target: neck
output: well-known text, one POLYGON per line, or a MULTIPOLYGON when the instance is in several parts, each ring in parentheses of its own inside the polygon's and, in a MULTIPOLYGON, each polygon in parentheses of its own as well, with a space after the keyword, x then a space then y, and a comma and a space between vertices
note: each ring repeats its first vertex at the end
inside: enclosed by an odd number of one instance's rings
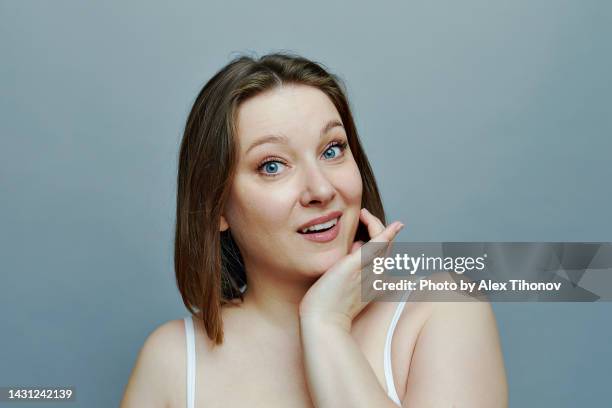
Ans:
POLYGON ((251 268, 247 276, 247 287, 244 297, 244 307, 250 310, 260 317, 270 328, 279 330, 291 336, 299 336, 299 306, 302 299, 317 278, 298 280, 279 279, 277 274, 262 274, 254 273, 251 268))

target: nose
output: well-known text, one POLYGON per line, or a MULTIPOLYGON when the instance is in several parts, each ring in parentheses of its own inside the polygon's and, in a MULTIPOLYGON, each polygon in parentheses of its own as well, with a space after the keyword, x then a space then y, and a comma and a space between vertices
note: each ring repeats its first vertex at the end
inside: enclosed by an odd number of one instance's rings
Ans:
POLYGON ((304 183, 304 187, 300 197, 300 201, 303 206, 324 206, 333 200, 336 194, 336 191, 327 174, 316 164, 313 164, 306 167, 303 175, 304 183))

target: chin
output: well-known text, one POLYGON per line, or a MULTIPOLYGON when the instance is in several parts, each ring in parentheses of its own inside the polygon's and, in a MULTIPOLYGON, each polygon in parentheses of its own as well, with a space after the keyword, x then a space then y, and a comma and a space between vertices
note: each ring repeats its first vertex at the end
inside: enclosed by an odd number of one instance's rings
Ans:
POLYGON ((306 269, 309 275, 316 276, 320 276, 328 270, 338 262, 346 253, 342 251, 339 248, 332 251, 327 252, 314 255, 311 255, 306 263, 306 265, 302 265, 302 270, 306 269))

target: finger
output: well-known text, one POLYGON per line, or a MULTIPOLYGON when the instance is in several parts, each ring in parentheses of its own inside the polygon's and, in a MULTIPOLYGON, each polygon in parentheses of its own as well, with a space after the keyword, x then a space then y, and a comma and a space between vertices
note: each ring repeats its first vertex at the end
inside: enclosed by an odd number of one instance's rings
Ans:
POLYGON ((391 242, 395 237, 399 231, 403 228, 403 224, 398 221, 393 223, 388 226, 379 234, 373 238, 350 255, 354 254, 355 258, 353 262, 359 263, 361 269, 368 268, 375 258, 384 257, 388 256, 391 246, 391 242))
POLYGON ((370 240, 370 242, 389 242, 393 240, 399 232, 404 226, 404 224, 398 221, 397 221, 387 226, 382 232, 381 232, 370 240))
POLYGON ((353 242, 351 249, 349 253, 353 253, 357 250, 362 246, 364 245, 364 242, 360 240, 359 241, 353 242))
POLYGON ((362 255, 362 262, 371 263, 375 258, 382 257, 387 257, 391 251, 393 241, 399 232, 404 226, 401 222, 397 221, 388 226, 379 234, 371 239, 362 249, 366 251, 362 255))
POLYGON ((360 220, 366 225, 370 239, 378 235, 384 231, 385 227, 381 220, 368 211, 366 208, 363 208, 360 213, 360 220))

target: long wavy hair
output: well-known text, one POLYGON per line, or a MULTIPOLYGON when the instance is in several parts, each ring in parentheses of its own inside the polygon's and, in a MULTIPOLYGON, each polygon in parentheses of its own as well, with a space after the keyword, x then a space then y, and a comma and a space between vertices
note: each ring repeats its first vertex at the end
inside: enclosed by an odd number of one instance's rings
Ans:
MULTIPOLYGON (((236 57, 214 75, 204 86, 196 98, 187 120, 180 147, 178 165, 176 223, 174 249, 174 262, 177 285, 185 305, 192 315, 201 320, 209 338, 217 345, 223 343, 222 305, 243 299, 242 288, 247 282, 241 254, 229 231, 219 232, 220 218, 230 190, 237 161, 236 134, 237 110, 242 102, 259 94, 285 84, 301 84, 318 88, 330 98, 341 117, 348 139, 349 146, 360 172, 363 186, 362 206, 386 223, 383 206, 373 172, 360 142, 346 94, 346 87, 341 79, 327 70, 323 65, 294 54, 284 52, 268 54, 256 59, 245 55, 236 57)), ((355 238, 367 242, 369 238, 366 228, 360 222, 355 238)))

